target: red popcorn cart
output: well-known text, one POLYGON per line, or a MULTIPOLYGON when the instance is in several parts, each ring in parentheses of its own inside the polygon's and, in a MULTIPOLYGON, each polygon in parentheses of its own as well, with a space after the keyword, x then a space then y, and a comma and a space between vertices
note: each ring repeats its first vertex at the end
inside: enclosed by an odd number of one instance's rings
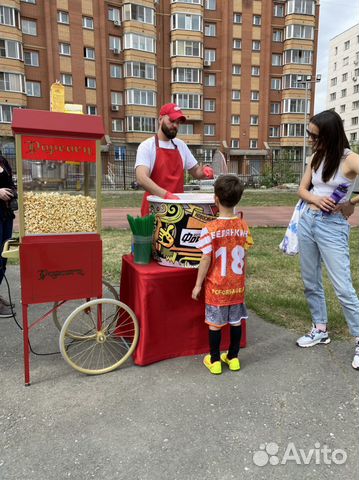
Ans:
MULTIPOLYGON (((19 210, 19 246, 24 352, 25 385, 30 385, 30 363, 29 334, 32 328, 47 318, 52 317, 60 332, 60 350, 65 360, 78 371, 89 374, 105 373, 118 367, 133 353, 138 337, 138 327, 136 318, 132 310, 119 301, 116 290, 102 279, 101 200, 101 172, 100 141, 104 134, 102 117, 20 109, 14 109, 12 128, 15 135, 19 210), (30 324, 28 314, 30 304, 50 303, 52 308, 45 315, 30 324)), ((5 245, 3 255, 10 249, 5 245)))

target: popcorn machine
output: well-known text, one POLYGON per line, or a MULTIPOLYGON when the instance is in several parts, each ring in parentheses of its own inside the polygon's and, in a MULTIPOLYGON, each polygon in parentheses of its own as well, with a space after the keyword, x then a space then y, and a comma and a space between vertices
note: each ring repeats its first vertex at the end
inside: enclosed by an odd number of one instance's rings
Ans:
MULTIPOLYGON (((19 247, 23 327, 25 384, 30 385, 29 330, 48 315, 29 325, 28 308, 31 304, 55 302, 54 311, 64 302, 73 299, 95 299, 96 315, 92 315, 93 306, 79 307, 71 326, 62 326, 60 340, 61 352, 70 365, 85 373, 103 373, 114 368, 129 355, 130 348, 126 348, 126 355, 118 353, 111 347, 108 361, 99 368, 84 362, 81 348, 91 340, 95 350, 115 333, 114 324, 118 325, 118 310, 127 308, 117 300, 102 299, 102 241, 100 236, 101 222, 101 178, 100 141, 104 134, 102 117, 20 109, 14 109, 12 128, 15 133, 19 207, 19 247), (61 173, 59 178, 68 189, 59 191, 59 185, 43 177, 50 164, 51 169, 61 173), (76 176, 82 175, 83 190, 71 188, 70 167, 76 167, 76 176), (105 331, 102 325, 102 318, 109 318, 101 311, 107 306, 115 310, 111 326, 105 331), (79 316, 86 317, 81 320, 76 321, 79 316)), ((103 358, 103 351, 97 355, 103 358)))

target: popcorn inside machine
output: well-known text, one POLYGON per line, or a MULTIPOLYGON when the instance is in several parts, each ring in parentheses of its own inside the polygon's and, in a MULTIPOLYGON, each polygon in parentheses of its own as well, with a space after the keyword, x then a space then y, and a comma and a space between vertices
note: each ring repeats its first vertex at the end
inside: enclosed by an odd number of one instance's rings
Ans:
POLYGON ((19 209, 19 224, 20 244, 19 248, 24 345, 25 384, 30 385, 29 348, 29 329, 50 314, 60 330, 60 349, 64 358, 71 366, 84 373, 104 373, 118 367, 132 352, 137 340, 137 326, 135 317, 129 309, 119 301, 115 290, 109 286, 109 292, 103 292, 102 271, 101 208, 101 178, 100 141, 104 134, 102 117, 31 110, 15 109, 13 116, 12 128, 15 135, 16 145, 19 209), (28 316, 28 305, 54 302, 51 310, 42 318, 30 326, 28 316), (75 315, 62 318, 58 308, 67 301, 74 301, 75 315), (129 328, 126 339, 121 334, 120 309, 122 317, 133 318, 133 331, 129 328), (49 179, 49 171, 56 173, 49 179), (90 344, 92 353, 87 353, 90 344))

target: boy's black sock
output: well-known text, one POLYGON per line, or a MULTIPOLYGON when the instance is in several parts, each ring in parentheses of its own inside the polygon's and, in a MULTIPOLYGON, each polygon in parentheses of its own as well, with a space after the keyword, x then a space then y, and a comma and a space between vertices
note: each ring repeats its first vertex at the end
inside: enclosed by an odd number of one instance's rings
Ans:
POLYGON ((209 343, 210 347, 211 363, 213 363, 217 361, 220 361, 220 350, 221 334, 221 330, 209 330, 209 343))
POLYGON ((242 329, 241 325, 237 326, 230 325, 230 344, 228 352, 227 357, 229 360, 238 356, 238 354, 240 347, 241 333, 242 335, 242 329))

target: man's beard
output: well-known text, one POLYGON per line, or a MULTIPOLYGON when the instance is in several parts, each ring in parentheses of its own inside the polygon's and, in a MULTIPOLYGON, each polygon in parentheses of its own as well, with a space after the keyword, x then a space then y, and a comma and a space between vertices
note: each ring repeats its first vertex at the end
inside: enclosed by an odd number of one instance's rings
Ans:
POLYGON ((162 123, 161 128, 162 131, 169 140, 171 140, 176 137, 177 133, 177 129, 173 128, 171 131, 164 123, 162 123))

